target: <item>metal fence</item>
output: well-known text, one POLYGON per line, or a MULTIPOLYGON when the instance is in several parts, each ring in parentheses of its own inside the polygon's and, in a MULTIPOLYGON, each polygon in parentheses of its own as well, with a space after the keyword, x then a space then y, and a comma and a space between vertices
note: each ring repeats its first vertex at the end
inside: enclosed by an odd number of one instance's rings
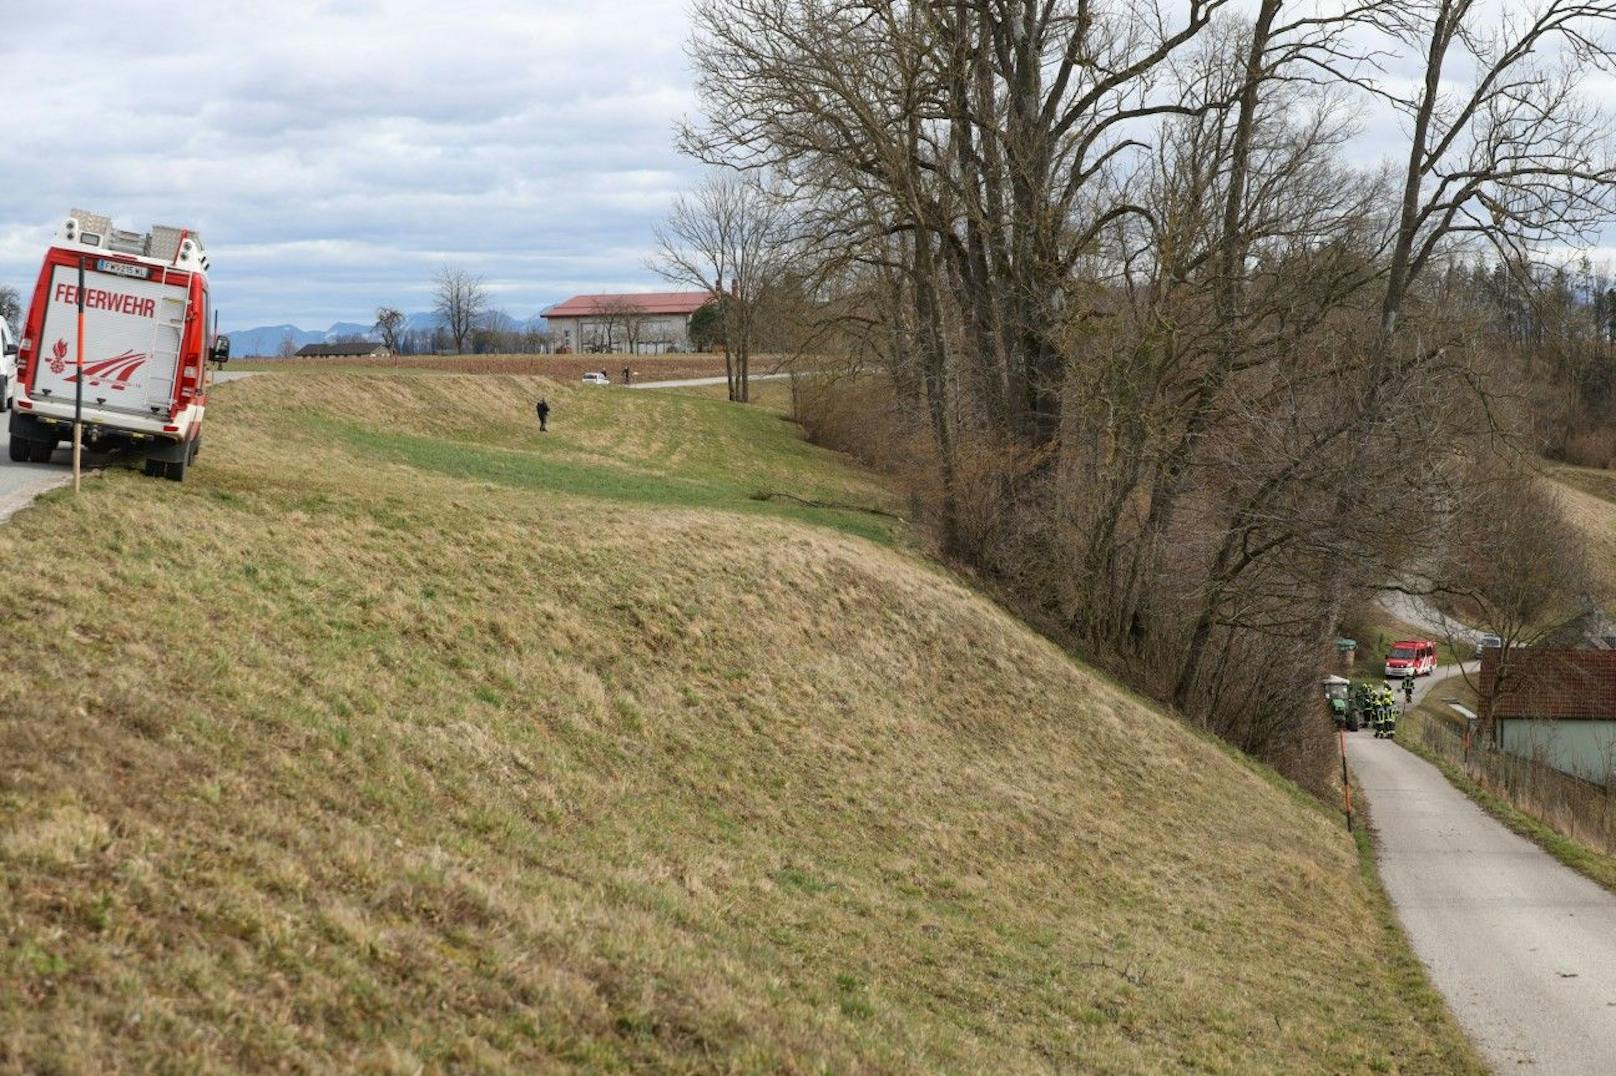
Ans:
POLYGON ((1608 775, 1602 784, 1579 779, 1547 765, 1541 758, 1522 758, 1484 745, 1479 735, 1469 735, 1456 724, 1415 711, 1405 722, 1406 733, 1434 754, 1455 765, 1487 791, 1578 842, 1608 854, 1616 854, 1616 774, 1608 775))

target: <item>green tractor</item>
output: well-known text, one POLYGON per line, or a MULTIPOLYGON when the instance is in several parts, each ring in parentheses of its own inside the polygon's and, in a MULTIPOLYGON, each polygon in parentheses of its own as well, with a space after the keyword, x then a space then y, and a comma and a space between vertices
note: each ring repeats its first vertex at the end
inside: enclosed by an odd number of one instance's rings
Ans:
POLYGON ((1342 677, 1333 675, 1323 678, 1322 685, 1324 698, 1330 714, 1337 727, 1348 727, 1348 708, 1350 681, 1342 677))

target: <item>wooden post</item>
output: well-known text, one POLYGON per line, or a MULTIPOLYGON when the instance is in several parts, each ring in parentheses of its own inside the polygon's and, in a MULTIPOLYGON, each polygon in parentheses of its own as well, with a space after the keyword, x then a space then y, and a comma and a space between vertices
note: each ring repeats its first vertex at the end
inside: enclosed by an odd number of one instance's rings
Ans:
POLYGON ((82 438, 82 408, 84 373, 85 325, 85 258, 81 253, 78 266, 75 398, 73 437, 73 487, 76 495, 80 490, 82 438))

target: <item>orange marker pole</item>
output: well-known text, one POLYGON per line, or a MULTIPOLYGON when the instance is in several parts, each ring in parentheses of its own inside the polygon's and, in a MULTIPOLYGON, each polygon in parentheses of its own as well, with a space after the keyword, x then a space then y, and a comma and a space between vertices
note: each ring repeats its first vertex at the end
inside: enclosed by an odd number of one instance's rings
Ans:
POLYGON ((80 255, 78 268, 75 403, 73 442, 73 482, 75 494, 80 491, 82 438, 82 409, 84 370, 85 324, 85 257, 80 255))
POLYGON ((1354 829, 1350 780, 1345 744, 1344 729, 1338 729, 1338 734, 1342 763, 1344 800, 1347 828, 1350 834, 1354 829))

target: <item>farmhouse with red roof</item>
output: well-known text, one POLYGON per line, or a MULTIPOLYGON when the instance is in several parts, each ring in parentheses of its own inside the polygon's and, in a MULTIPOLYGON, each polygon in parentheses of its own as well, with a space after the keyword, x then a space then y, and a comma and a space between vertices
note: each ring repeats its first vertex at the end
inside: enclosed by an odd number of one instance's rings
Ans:
POLYGON ((547 310, 543 314, 556 347, 579 351, 621 351, 645 354, 690 350, 689 325, 691 316, 713 297, 708 293, 699 291, 579 295, 547 310))
POLYGON ((1545 647, 1514 647, 1506 655, 1501 647, 1488 647, 1482 652, 1480 716, 1497 746, 1512 754, 1536 759, 1572 775, 1602 783, 1616 774, 1616 649, 1560 649, 1545 647))

